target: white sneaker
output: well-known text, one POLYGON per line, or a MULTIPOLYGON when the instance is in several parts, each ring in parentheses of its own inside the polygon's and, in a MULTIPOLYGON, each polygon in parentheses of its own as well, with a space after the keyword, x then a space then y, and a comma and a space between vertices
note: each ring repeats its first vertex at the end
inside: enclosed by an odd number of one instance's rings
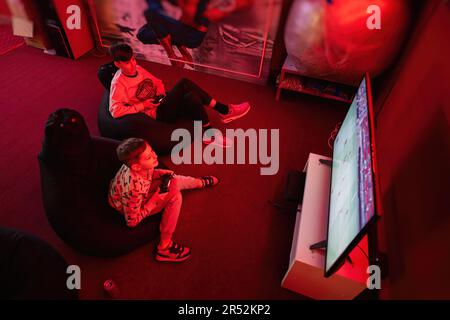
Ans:
POLYGON ((228 123, 232 121, 242 117, 248 113, 250 109, 250 105, 247 101, 243 103, 237 104, 230 104, 229 107, 229 111, 227 114, 223 115, 219 115, 220 118, 223 123, 228 123))
POLYGON ((203 143, 207 145, 212 144, 213 144, 222 148, 228 148, 232 146, 233 146, 233 141, 230 139, 226 137, 221 134, 217 135, 211 134, 207 131, 206 131, 203 137, 203 143))
POLYGON ((52 55, 56 55, 57 53, 55 49, 44 49, 44 53, 47 54, 52 55))

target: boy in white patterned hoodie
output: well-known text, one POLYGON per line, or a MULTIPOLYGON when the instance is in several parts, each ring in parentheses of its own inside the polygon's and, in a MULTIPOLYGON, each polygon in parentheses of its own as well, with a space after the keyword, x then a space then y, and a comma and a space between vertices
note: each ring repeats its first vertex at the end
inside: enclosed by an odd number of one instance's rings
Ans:
POLYGON ((128 227, 135 227, 144 219, 149 216, 163 211, 160 226, 160 240, 156 252, 156 260, 161 261, 180 262, 189 258, 191 254, 190 248, 176 243, 171 239, 175 230, 181 208, 182 200, 181 190, 203 188, 213 186, 219 182, 216 177, 208 176, 197 178, 179 175, 174 175, 167 193, 160 193, 161 176, 174 173, 170 170, 154 169, 158 164, 157 156, 145 140, 136 138, 131 138, 122 142, 117 149, 118 158, 124 163, 110 183, 109 192, 109 202, 111 206, 124 215, 128 227))

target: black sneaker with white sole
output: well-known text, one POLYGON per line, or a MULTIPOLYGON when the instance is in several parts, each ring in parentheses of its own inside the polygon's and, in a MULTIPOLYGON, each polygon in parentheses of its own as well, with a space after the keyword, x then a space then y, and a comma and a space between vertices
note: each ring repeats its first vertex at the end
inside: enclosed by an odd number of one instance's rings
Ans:
POLYGON ((157 261, 168 262, 181 262, 187 260, 191 255, 191 249, 185 246, 172 242, 172 244, 167 248, 163 250, 158 248, 157 247, 156 254, 156 259, 157 261))

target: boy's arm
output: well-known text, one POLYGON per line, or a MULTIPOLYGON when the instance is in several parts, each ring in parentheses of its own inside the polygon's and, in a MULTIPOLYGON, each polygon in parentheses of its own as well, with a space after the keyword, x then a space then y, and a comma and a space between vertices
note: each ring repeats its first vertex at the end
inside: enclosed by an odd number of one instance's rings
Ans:
POLYGON ((147 216, 151 214, 153 212, 157 205, 158 200, 162 200, 159 197, 158 192, 159 194, 159 187, 158 187, 154 194, 148 200, 143 206, 144 210, 149 212, 147 216))
POLYGON ((142 195, 135 192, 130 192, 128 197, 126 203, 123 204, 124 212, 127 226, 132 228, 137 226, 141 221, 152 214, 152 213, 157 206, 159 187, 153 195, 148 201, 144 202, 142 195))
POLYGON ((153 175, 153 179, 158 179, 165 174, 174 174, 174 171, 170 170, 160 169, 155 169, 153 175))
POLYGON ((128 227, 135 227, 144 219, 150 214, 152 208, 150 206, 146 206, 143 202, 143 195, 135 191, 132 191, 127 194, 126 199, 123 204, 124 213, 126 221, 128 227))
POLYGON ((121 117, 128 114, 132 114, 137 113, 144 110, 145 106, 144 102, 133 104, 129 103, 124 85, 119 82, 114 82, 111 84, 110 97, 110 101, 109 110, 112 116, 115 118, 121 117))
POLYGON ((157 91, 156 89, 157 95, 166 95, 165 88, 163 83, 162 80, 155 78, 156 80, 155 79, 156 83, 156 85, 157 91))

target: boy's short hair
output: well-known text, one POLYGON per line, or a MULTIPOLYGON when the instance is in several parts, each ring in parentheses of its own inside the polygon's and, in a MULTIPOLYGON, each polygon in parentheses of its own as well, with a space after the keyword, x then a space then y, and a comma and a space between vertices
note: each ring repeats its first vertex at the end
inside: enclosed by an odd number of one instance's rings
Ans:
POLYGON ((145 140, 138 138, 130 138, 125 140, 117 147, 116 152, 119 160, 126 165, 130 167, 133 164, 139 161, 140 155, 145 151, 147 144, 145 140))
POLYGON ((113 59, 113 61, 119 61, 126 62, 130 60, 133 56, 133 49, 128 44, 124 43, 117 43, 110 46, 109 51, 113 59))

